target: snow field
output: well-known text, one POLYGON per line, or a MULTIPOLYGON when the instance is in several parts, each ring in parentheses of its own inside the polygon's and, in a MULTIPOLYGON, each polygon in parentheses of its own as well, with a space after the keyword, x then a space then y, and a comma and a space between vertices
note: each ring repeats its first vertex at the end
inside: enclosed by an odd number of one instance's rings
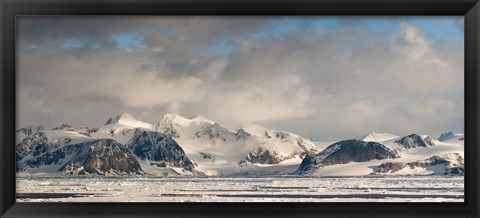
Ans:
POLYGON ((190 178, 186 177, 164 178, 84 177, 40 177, 18 178, 17 189, 17 202, 24 202, 464 202, 464 178, 457 176, 386 176, 301 178, 297 177, 243 178, 190 178))

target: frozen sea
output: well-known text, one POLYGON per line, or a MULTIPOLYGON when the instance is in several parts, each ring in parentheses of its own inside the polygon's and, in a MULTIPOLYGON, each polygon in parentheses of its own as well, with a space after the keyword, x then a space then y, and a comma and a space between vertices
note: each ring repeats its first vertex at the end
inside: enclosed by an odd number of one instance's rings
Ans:
POLYGON ((176 178, 134 177, 72 177, 35 176, 33 177, 17 177, 17 202, 464 202, 464 176, 373 176, 351 177, 317 177, 313 178, 299 177, 240 178, 226 178, 214 177, 204 178, 180 177, 176 178))

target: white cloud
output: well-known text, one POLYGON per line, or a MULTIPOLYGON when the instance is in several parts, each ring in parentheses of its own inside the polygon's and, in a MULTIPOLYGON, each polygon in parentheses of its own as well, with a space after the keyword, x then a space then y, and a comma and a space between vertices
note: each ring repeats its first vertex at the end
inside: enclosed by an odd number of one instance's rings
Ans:
POLYGON ((205 98, 204 102, 210 105, 209 110, 214 111, 218 118, 226 121, 231 120, 239 123, 246 122, 257 122, 273 120, 289 120, 304 117, 313 113, 313 109, 308 107, 311 96, 308 85, 302 84, 298 75, 289 74, 285 76, 271 78, 270 80, 255 84, 241 83, 237 89, 226 91, 222 91, 222 86, 214 89, 216 94, 205 98))
MULTIPOLYGON (((358 136, 373 131, 387 131, 396 134, 405 134, 418 131, 429 134, 438 134, 447 130, 463 131, 463 47, 430 39, 417 27, 407 22, 399 22, 401 32, 388 39, 362 25, 349 26, 341 24, 336 31, 307 26, 278 36, 268 36, 261 38, 250 37, 265 21, 258 18, 250 20, 236 21, 232 18, 222 22, 199 18, 169 18, 157 23, 150 20, 132 22, 139 28, 158 27, 163 25, 167 29, 175 31, 175 35, 167 35, 157 31, 138 31, 145 37, 145 45, 118 49, 96 49, 49 47, 40 47, 19 50, 19 124, 38 123, 55 126, 59 121, 82 125, 100 125, 107 117, 117 113, 128 112, 155 123, 165 112, 174 112, 186 115, 200 114, 219 122, 234 126, 244 122, 257 122, 272 128, 289 130, 307 137, 311 136, 332 138, 358 136), (216 40, 225 40, 232 50, 226 56, 207 49, 216 40), (232 22, 246 24, 245 28, 237 30, 232 22)), ((134 27, 116 22, 106 22, 95 29, 97 41, 104 41, 110 27, 115 32, 134 27)), ((70 36, 78 30, 71 29, 59 33, 70 36)), ((38 40, 31 39, 34 45, 38 40)))

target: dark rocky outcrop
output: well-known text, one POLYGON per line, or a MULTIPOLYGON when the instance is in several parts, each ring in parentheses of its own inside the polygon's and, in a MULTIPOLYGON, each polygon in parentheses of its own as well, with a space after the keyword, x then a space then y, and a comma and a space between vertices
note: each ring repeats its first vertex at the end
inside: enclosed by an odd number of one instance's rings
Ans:
POLYGON ((66 155, 64 147, 63 149, 56 149, 28 159, 28 160, 17 161, 16 166, 16 171, 18 172, 27 170, 30 168, 36 168, 40 167, 44 165, 60 165, 58 166, 59 168, 62 163, 63 165, 66 155))
POLYGON ((262 147, 258 147, 253 150, 247 154, 243 162, 241 160, 241 163, 239 161, 239 164, 243 163, 247 162, 251 163, 266 164, 277 164, 281 162, 286 159, 286 158, 278 154, 274 151, 271 151, 262 147))
POLYGON ((140 159, 158 162, 164 162, 168 165, 172 167, 178 167, 190 171, 194 169, 195 165, 186 155, 184 151, 176 141, 171 137, 159 132, 149 131, 138 129, 136 129, 134 135, 128 144, 128 148, 132 150, 134 154, 138 156, 140 159))
POLYGON ((77 155, 59 169, 60 172, 84 174, 95 174, 104 175, 109 173, 118 174, 138 175, 142 175, 143 173, 140 165, 132 153, 124 146, 112 139, 102 139, 80 144, 84 149, 77 155))
POLYGON ((345 164, 351 162, 362 162, 376 159, 378 160, 400 158, 396 151, 390 149, 382 144, 375 142, 366 142, 359 140, 352 139, 338 142, 329 146, 321 152, 314 156, 310 154, 305 156, 296 173, 303 173, 320 167, 338 164, 345 164))
POLYGON ((404 168, 405 167, 405 163, 401 162, 384 162, 376 169, 375 173, 394 173, 404 168))
POLYGON ((251 134, 247 132, 242 128, 240 128, 240 130, 239 128, 235 134, 236 141, 237 140, 244 140, 252 136, 251 135, 251 134))
POLYGON ((315 155, 307 154, 303 159, 299 167, 296 172, 297 173, 303 173, 311 170, 316 168, 317 167, 316 158, 315 160, 315 155))
POLYGON ((216 123, 212 125, 206 125, 195 132, 195 136, 198 138, 218 139, 225 141, 226 141, 232 138, 232 139, 237 136, 236 135, 217 123, 216 123))
POLYGON ((209 153, 204 152, 200 152, 199 152, 201 156, 202 154, 203 159, 213 159, 214 157, 214 155, 209 153))
POLYGON ((39 150, 43 150, 43 147, 47 147, 48 141, 48 139, 43 127, 41 126, 38 127, 33 126, 27 127, 17 130, 17 134, 18 133, 20 132, 26 135, 19 143, 15 145, 16 153, 16 161, 20 161, 21 160, 25 157, 30 154, 34 151, 38 153, 39 150))
POLYGON ((425 147, 434 145, 433 138, 431 139, 433 140, 428 140, 426 143, 422 138, 422 137, 416 134, 412 134, 407 136, 406 136, 399 139, 394 142, 398 144, 398 145, 406 149, 410 149, 420 147, 425 147))
POLYGON ((436 139, 430 136, 425 136, 427 137, 423 138, 423 140, 425 143, 426 144, 429 146, 434 146, 435 144, 436 139))
POLYGON ((456 138, 457 140, 462 141, 464 140, 464 134, 460 133, 454 133, 450 131, 451 132, 448 132, 441 134, 439 138, 437 139, 440 141, 444 141, 454 139, 456 138))
POLYGON ((122 174, 143 174, 142 169, 132 153, 124 146, 112 139, 100 139, 73 144, 69 144, 59 148, 51 148, 44 152, 30 158, 26 160, 18 161, 16 165, 17 172, 37 168, 43 166, 48 166, 52 168, 58 167, 58 171, 61 172, 76 174, 96 174, 103 175, 107 173, 122 174), (72 159, 67 160, 68 156, 72 159))
POLYGON ((276 131, 278 132, 275 132, 275 137, 279 139, 285 139, 289 137, 290 135, 288 133, 280 131, 276 131))
POLYGON ((39 126, 32 125, 21 128, 15 132, 17 133, 22 133, 28 136, 31 136, 39 132, 44 132, 45 130, 45 128, 41 125, 39 126))

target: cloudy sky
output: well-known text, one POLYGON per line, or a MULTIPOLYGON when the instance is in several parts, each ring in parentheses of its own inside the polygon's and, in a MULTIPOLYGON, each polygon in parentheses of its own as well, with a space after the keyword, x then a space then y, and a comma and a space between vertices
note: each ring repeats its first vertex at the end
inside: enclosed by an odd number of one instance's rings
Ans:
POLYGON ((80 127, 94 127, 102 125, 109 117, 126 112, 144 121, 155 123, 166 113, 175 113, 188 117, 201 115, 233 129, 244 123, 257 123, 266 127, 291 131, 315 140, 329 140, 358 137, 370 132, 386 132, 402 135, 413 133, 429 134, 436 136, 446 131, 463 132, 464 113, 463 17, 213 17, 65 17, 21 17, 17 20, 17 126, 40 124, 50 128, 66 123, 80 127))

